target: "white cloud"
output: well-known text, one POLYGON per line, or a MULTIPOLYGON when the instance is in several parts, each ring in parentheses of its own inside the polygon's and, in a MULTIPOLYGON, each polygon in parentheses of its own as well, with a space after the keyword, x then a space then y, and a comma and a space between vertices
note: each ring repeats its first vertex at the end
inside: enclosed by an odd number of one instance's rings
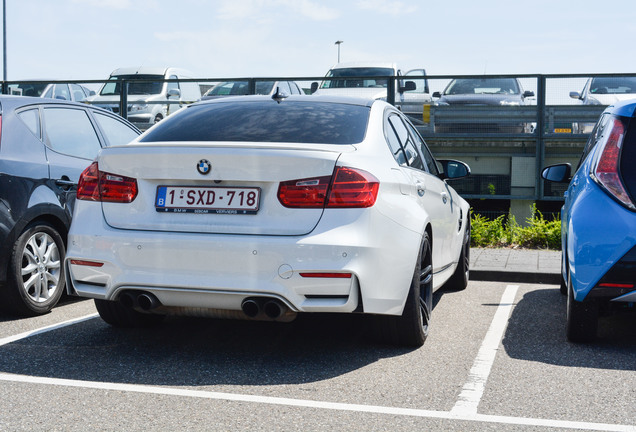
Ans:
POLYGON ((160 0, 72 0, 72 2, 81 6, 96 7, 105 9, 124 10, 129 10, 133 9, 142 10, 151 10, 162 6, 157 2, 160 0))
POLYGON ((339 17, 340 13, 335 9, 322 5, 317 2, 309 0, 224 0, 218 10, 218 17, 227 20, 236 19, 255 18, 270 19, 276 16, 291 19, 296 18, 289 12, 294 12, 304 17, 317 21, 333 20, 339 17))
POLYGON ((358 8, 366 10, 374 11, 381 14, 400 15, 414 13, 418 8, 414 5, 407 5, 403 2, 398 0, 388 1, 390 0, 358 0, 356 4, 358 8))
POLYGON ((73 4, 74 3, 84 6, 99 7, 113 9, 130 9, 132 5, 131 0, 73 0, 73 4))

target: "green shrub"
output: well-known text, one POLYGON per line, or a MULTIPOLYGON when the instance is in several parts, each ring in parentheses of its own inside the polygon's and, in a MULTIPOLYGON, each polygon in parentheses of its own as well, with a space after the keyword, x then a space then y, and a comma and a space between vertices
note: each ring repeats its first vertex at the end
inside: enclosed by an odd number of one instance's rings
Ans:
POLYGON ((531 217, 527 218, 527 226, 522 226, 517 223, 515 216, 511 214, 500 216, 493 220, 489 220, 481 215, 472 213, 471 220, 471 245, 477 247, 504 247, 517 246, 527 248, 542 248, 559 250, 561 246, 561 222, 559 217, 549 221, 545 219, 542 214, 533 203, 531 217))

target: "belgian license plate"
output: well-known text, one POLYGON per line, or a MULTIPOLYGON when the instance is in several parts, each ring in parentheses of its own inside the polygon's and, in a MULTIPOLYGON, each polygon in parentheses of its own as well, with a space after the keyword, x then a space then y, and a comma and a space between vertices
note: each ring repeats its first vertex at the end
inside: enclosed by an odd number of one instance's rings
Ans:
POLYGON ((256 214, 259 208, 260 188, 226 187, 188 187, 158 186, 157 191, 155 205, 157 212, 187 213, 216 214, 256 214))

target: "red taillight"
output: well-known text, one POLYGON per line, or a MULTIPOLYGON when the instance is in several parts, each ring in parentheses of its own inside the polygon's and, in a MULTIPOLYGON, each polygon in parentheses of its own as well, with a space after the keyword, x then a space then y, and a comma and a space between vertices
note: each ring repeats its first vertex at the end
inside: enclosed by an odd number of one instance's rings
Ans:
POLYGON ((621 148, 625 132, 625 128, 620 118, 612 117, 605 127, 608 130, 604 133, 605 137, 602 142, 598 144, 600 153, 595 164, 592 169, 592 177, 605 189, 613 196, 628 207, 634 209, 635 207, 626 191, 619 173, 619 167, 621 148))
POLYGON ((128 203, 132 202, 136 198, 138 190, 136 179, 99 171, 98 162, 94 162, 87 168, 86 168, 80 177, 77 192, 77 199, 83 200, 107 202, 128 203))
POLYGON ((283 206, 294 208, 361 208, 370 207, 374 205, 379 187, 379 181, 369 173, 362 170, 344 167, 337 167, 332 176, 310 178, 281 182, 279 186, 278 195, 279 200, 283 206))
POLYGON ((369 173, 364 171, 343 167, 338 167, 335 172, 327 207, 352 208, 364 208, 373 206, 377 197, 377 193, 379 188, 379 181, 369 173))
POLYGON ((279 200, 283 206, 293 208, 323 208, 331 177, 330 176, 316 178, 296 180, 281 182, 279 186, 278 195, 279 200))

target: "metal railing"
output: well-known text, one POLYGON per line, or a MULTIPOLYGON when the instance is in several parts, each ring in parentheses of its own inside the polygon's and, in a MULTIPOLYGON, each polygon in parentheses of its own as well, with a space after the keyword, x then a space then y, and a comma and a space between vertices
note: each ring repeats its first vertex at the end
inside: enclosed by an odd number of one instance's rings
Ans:
MULTIPOLYGON (((544 183, 539 176, 542 168, 550 163, 569 162, 576 165, 591 128, 605 107, 601 105, 585 105, 570 98, 570 91, 581 89, 588 78, 594 76, 632 76, 636 74, 577 74, 573 75, 465 75, 356 77, 362 79, 386 80, 385 88, 376 89, 381 93, 380 97, 397 106, 410 118, 436 156, 463 160, 471 166, 473 175, 467 179, 457 181, 452 185, 468 199, 538 200, 557 201, 562 199, 563 188, 558 185, 544 183), (522 104, 514 106, 502 106, 438 105, 430 96, 436 91, 442 91, 448 82, 456 78, 515 78, 534 94, 522 104), (406 81, 425 82, 428 94, 407 90, 406 81)), ((258 81, 296 81, 308 92, 311 82, 322 82, 325 77, 242 77, 238 78, 200 78, 185 80, 152 80, 177 83, 196 82, 203 88, 209 88, 215 83, 231 81, 247 81, 249 94, 254 94, 258 81)), ((91 102, 118 112, 126 118, 133 104, 138 103, 128 92, 130 80, 121 80, 121 90, 116 102, 91 102)), ((172 96, 143 103, 181 106, 195 101, 172 96)), ((93 87, 95 91, 106 80, 86 80, 64 81, 45 81, 54 84, 70 83, 93 87)), ((42 84, 41 80, 27 81, 1 81, 3 94, 11 93, 11 87, 20 84, 42 84)), ((331 81, 356 78, 329 77, 331 81)))

